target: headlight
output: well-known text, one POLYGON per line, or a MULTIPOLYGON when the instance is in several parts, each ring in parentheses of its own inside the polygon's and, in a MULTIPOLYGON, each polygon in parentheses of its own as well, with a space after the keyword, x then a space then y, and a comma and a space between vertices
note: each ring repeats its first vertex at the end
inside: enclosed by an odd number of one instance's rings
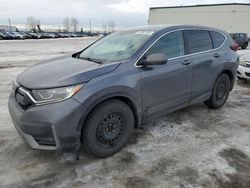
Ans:
POLYGON ((71 97, 79 91, 83 85, 74 85, 76 86, 72 86, 57 88, 52 89, 36 90, 32 90, 33 95, 35 99, 38 104, 41 103, 45 103, 58 102, 64 100, 65 100, 71 97))
POLYGON ((246 66, 246 62, 244 58, 240 58, 240 60, 239 64, 243 66, 246 66))

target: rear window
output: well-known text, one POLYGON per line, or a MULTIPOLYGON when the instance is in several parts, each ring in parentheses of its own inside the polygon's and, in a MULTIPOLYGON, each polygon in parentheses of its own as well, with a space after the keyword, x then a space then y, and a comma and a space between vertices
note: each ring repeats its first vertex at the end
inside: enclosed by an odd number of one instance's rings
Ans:
POLYGON ((204 30, 187 30, 186 32, 188 44, 189 49, 189 53, 195 53, 209 50, 213 49, 212 40, 210 35, 208 31, 204 30))
POLYGON ((214 48, 217 48, 221 46, 225 40, 226 39, 224 35, 218 32, 212 31, 210 32, 213 40, 214 48))

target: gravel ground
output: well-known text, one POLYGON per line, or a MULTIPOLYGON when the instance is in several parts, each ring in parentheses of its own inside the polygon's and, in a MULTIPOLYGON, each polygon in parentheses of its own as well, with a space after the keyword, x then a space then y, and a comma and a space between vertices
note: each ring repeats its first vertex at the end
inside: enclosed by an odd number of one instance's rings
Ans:
MULTIPOLYGON (((165 187, 188 187, 250 188, 250 118, 249 114, 250 104, 250 85, 238 81, 225 106, 218 110, 211 110, 202 104, 195 105, 164 116, 147 123, 143 129, 136 130, 128 145, 119 153, 107 159, 97 159, 80 152, 80 161, 75 161, 72 154, 59 152, 35 151, 30 149, 18 135, 10 119, 7 107, 7 101, 11 88, 11 83, 19 73, 29 66, 41 60, 80 50, 95 39, 91 38, 76 39, 38 40, 16 41, 0 41, 0 48, 0 145, 0 187, 97 187, 117 188, 122 187, 130 188, 165 187)), ((240 54, 249 53, 249 50, 239 51, 240 54)))

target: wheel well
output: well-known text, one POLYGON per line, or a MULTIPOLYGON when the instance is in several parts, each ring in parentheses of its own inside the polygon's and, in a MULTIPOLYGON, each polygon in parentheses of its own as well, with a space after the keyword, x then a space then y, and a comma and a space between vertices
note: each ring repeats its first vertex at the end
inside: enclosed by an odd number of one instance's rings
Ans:
POLYGON ((135 123, 134 127, 137 128, 139 128, 140 124, 139 114, 137 112, 135 104, 128 98, 126 97, 120 96, 116 96, 118 97, 112 97, 104 100, 96 104, 89 112, 84 120, 83 122, 82 120, 81 127, 82 125, 81 130, 82 130, 84 124, 88 118, 89 116, 96 107, 102 103, 109 100, 116 99, 122 101, 128 105, 132 111, 134 116, 135 123))
POLYGON ((139 128, 139 114, 137 112, 135 104, 128 98, 127 97, 119 96, 118 97, 114 97, 106 100, 115 99, 117 99, 122 101, 128 105, 131 109, 133 113, 134 117, 135 123, 134 127, 137 128, 139 128))
POLYGON ((226 70, 221 73, 222 75, 223 73, 228 75, 230 79, 230 83, 231 87, 230 90, 232 91, 234 84, 234 77, 233 73, 229 70, 226 70))

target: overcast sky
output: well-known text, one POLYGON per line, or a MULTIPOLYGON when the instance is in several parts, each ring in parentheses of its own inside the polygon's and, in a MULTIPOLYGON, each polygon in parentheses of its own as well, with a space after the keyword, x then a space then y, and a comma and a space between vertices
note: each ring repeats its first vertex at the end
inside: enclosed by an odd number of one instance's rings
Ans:
POLYGON ((79 19, 81 27, 87 27, 89 18, 91 19, 93 27, 100 28, 102 27, 102 23, 108 20, 114 20, 116 24, 119 28, 138 25, 143 25, 147 24, 149 7, 160 6, 170 6, 189 5, 200 4, 223 3, 230 3, 234 2, 243 3, 250 3, 250 0, 231 1, 225 0, 203 0, 201 1, 195 0, 124 0, 0 0, 0 24, 8 24, 8 18, 10 18, 13 25, 18 24, 25 24, 27 16, 32 16, 41 19, 41 25, 51 25, 56 28, 60 25, 62 25, 62 19, 65 17, 74 17, 79 19))

